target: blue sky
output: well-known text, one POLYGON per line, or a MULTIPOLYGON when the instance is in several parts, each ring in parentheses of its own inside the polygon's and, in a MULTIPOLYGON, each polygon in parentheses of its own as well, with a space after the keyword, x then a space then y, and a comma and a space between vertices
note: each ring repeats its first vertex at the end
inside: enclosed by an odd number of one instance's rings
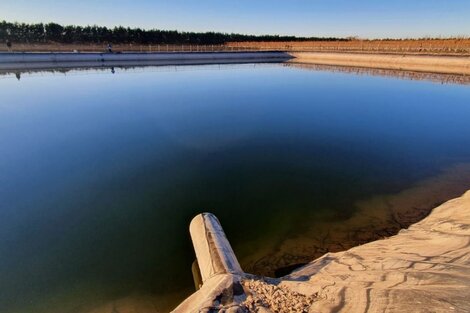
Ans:
POLYGON ((135 27, 184 30, 189 31, 215 31, 260 34, 272 34, 310 36, 356 36, 373 38, 380 37, 453 36, 470 36, 470 0, 397 0, 393 1, 373 0, 236 0, 229 1, 215 0, 184 1, 180 0, 73 0, 0 0, 0 20, 28 22, 47 22, 52 21, 64 24, 93 24, 109 26, 119 25, 135 27))

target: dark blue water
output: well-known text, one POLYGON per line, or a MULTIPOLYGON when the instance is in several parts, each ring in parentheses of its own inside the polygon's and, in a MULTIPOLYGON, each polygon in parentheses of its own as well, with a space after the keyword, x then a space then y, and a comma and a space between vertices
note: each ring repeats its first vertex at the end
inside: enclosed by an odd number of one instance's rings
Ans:
POLYGON ((470 87, 307 70, 270 64, 148 68, 111 72, 95 71, 73 71, 66 74, 36 73, 22 76, 20 82, 13 76, 2 76, 0 83, 0 312, 78 312, 91 303, 138 293, 162 295, 176 294, 176 301, 192 290, 191 264, 194 258, 188 232, 189 221, 198 212, 211 211, 219 217, 242 263, 249 252, 240 247, 248 241, 253 250, 270 241, 279 241, 302 232, 314 222, 342 221, 354 214, 356 201, 379 193, 396 192, 455 163, 470 161, 470 87))

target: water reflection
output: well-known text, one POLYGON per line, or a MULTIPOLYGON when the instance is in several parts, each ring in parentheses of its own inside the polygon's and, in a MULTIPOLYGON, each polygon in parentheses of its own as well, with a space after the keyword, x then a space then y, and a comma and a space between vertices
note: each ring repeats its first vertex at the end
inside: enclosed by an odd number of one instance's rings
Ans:
MULTIPOLYGON (((2 100, 0 104, 0 312, 87 312, 93 307, 113 299, 125 299, 130 295, 145 295, 167 310, 193 289, 190 267, 194 257, 187 230, 190 219, 201 211, 213 211, 220 219, 244 268, 259 273, 273 273, 279 268, 293 265, 335 248, 347 247, 344 238, 353 227, 367 232, 355 232, 354 243, 366 240, 359 234, 383 235, 397 230, 395 221, 389 218, 388 203, 398 201, 387 197, 412 188, 458 163, 470 163, 470 90, 467 86, 403 80, 367 75, 349 75, 326 70, 310 71, 280 64, 183 66, 122 68, 117 66, 91 70, 66 70, 67 76, 44 71, 23 74, 19 84, 13 75, 0 81, 2 100), (365 212, 374 219, 358 219, 358 212, 365 212), (338 230, 336 236, 325 236, 333 228, 338 230)), ((418 200, 410 206, 424 212, 431 206, 430 197, 408 197, 418 200)), ((439 185, 441 190, 467 188, 465 179, 456 184, 439 185)))
POLYGON ((58 62, 12 63, 0 63, 0 75, 8 75, 14 73, 66 73, 70 71, 78 71, 101 70, 113 70, 114 68, 127 69, 134 69, 154 67, 167 67, 172 66, 175 68, 187 67, 194 68, 194 65, 213 65, 217 66, 221 65, 254 64, 258 65, 267 64, 275 64, 283 62, 283 59, 275 59, 271 60, 251 58, 250 59, 232 60, 172 60, 150 61, 137 61, 95 62, 90 62, 86 61, 82 62, 58 62))
POLYGON ((362 67, 344 66, 327 65, 303 63, 298 63, 294 61, 283 64, 288 67, 292 67, 315 71, 327 71, 359 75, 389 77, 409 80, 426 81, 430 81, 445 84, 453 84, 470 85, 470 76, 466 75, 461 75, 437 73, 433 73, 418 71, 411 71, 387 69, 371 68, 362 67))
MULTIPOLYGON (((129 71, 142 71, 155 70, 159 68, 166 69, 171 67, 175 70, 182 70, 183 67, 188 67, 184 70, 195 70, 199 69, 193 65, 207 65, 207 62, 200 63, 194 62, 182 62, 187 64, 182 67, 181 62, 161 61, 144 62, 140 61, 124 62, 81 62, 77 64, 77 62, 63 63, 59 64, 55 63, 48 63, 0 64, 0 77, 14 74, 19 81, 22 73, 26 73, 30 75, 52 73, 65 73, 81 71, 85 73, 92 71, 104 71, 109 70, 113 75, 117 69, 129 71)), ((214 62, 215 66, 220 68, 220 64, 231 64, 235 66, 238 64, 252 64, 255 66, 260 66, 264 64, 281 64, 287 67, 297 68, 315 71, 325 71, 361 75, 388 77, 397 78, 406 80, 429 81, 444 84, 451 84, 470 85, 470 76, 466 75, 461 75, 415 71, 372 68, 347 66, 327 65, 296 62, 296 61, 283 62, 275 61, 269 62, 263 61, 249 60, 244 62, 214 62)))

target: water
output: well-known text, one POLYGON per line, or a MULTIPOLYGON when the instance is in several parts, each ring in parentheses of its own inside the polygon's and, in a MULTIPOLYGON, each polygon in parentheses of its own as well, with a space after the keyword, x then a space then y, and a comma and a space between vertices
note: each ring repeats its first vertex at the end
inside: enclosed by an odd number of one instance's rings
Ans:
POLYGON ((194 258, 188 232, 189 221, 198 212, 211 211, 218 216, 243 265, 255 251, 274 249, 285 240, 306 232, 312 224, 342 221, 355 214, 357 201, 377 194, 397 192, 456 163, 470 162, 470 87, 323 71, 312 71, 275 64, 176 67, 153 67, 115 72, 94 70, 23 75, 19 81, 13 76, 0 77, 0 312, 82 312, 96 304, 134 294, 155 296, 170 308, 192 291, 191 264, 194 258))

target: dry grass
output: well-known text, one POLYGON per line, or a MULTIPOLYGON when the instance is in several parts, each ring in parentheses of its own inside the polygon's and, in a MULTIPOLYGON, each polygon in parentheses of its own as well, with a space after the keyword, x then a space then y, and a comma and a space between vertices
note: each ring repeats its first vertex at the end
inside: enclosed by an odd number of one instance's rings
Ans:
MULTIPOLYGON (((215 51, 246 51, 269 50, 328 52, 375 53, 418 54, 455 55, 470 55, 470 38, 458 38, 456 39, 431 39, 409 40, 361 40, 339 41, 316 41, 294 42, 230 42, 224 45, 169 45, 163 44, 151 45, 129 44, 119 44, 113 45, 113 50, 117 52, 172 52, 177 51, 196 52, 200 51, 204 52, 215 51)), ((38 44, 27 44, 13 43, 13 51, 20 52, 71 52, 75 51, 84 52, 102 52, 106 51, 106 44, 60 44, 56 43, 38 44)), ((7 45, 0 45, 0 52, 8 51, 7 45)))
POLYGON ((448 39, 394 40, 362 40, 340 41, 316 41, 294 42, 231 42, 226 45, 238 49, 271 49, 291 51, 334 52, 356 52, 379 53, 416 54, 431 54, 454 55, 470 55, 470 38, 464 38, 462 39, 448 39))

